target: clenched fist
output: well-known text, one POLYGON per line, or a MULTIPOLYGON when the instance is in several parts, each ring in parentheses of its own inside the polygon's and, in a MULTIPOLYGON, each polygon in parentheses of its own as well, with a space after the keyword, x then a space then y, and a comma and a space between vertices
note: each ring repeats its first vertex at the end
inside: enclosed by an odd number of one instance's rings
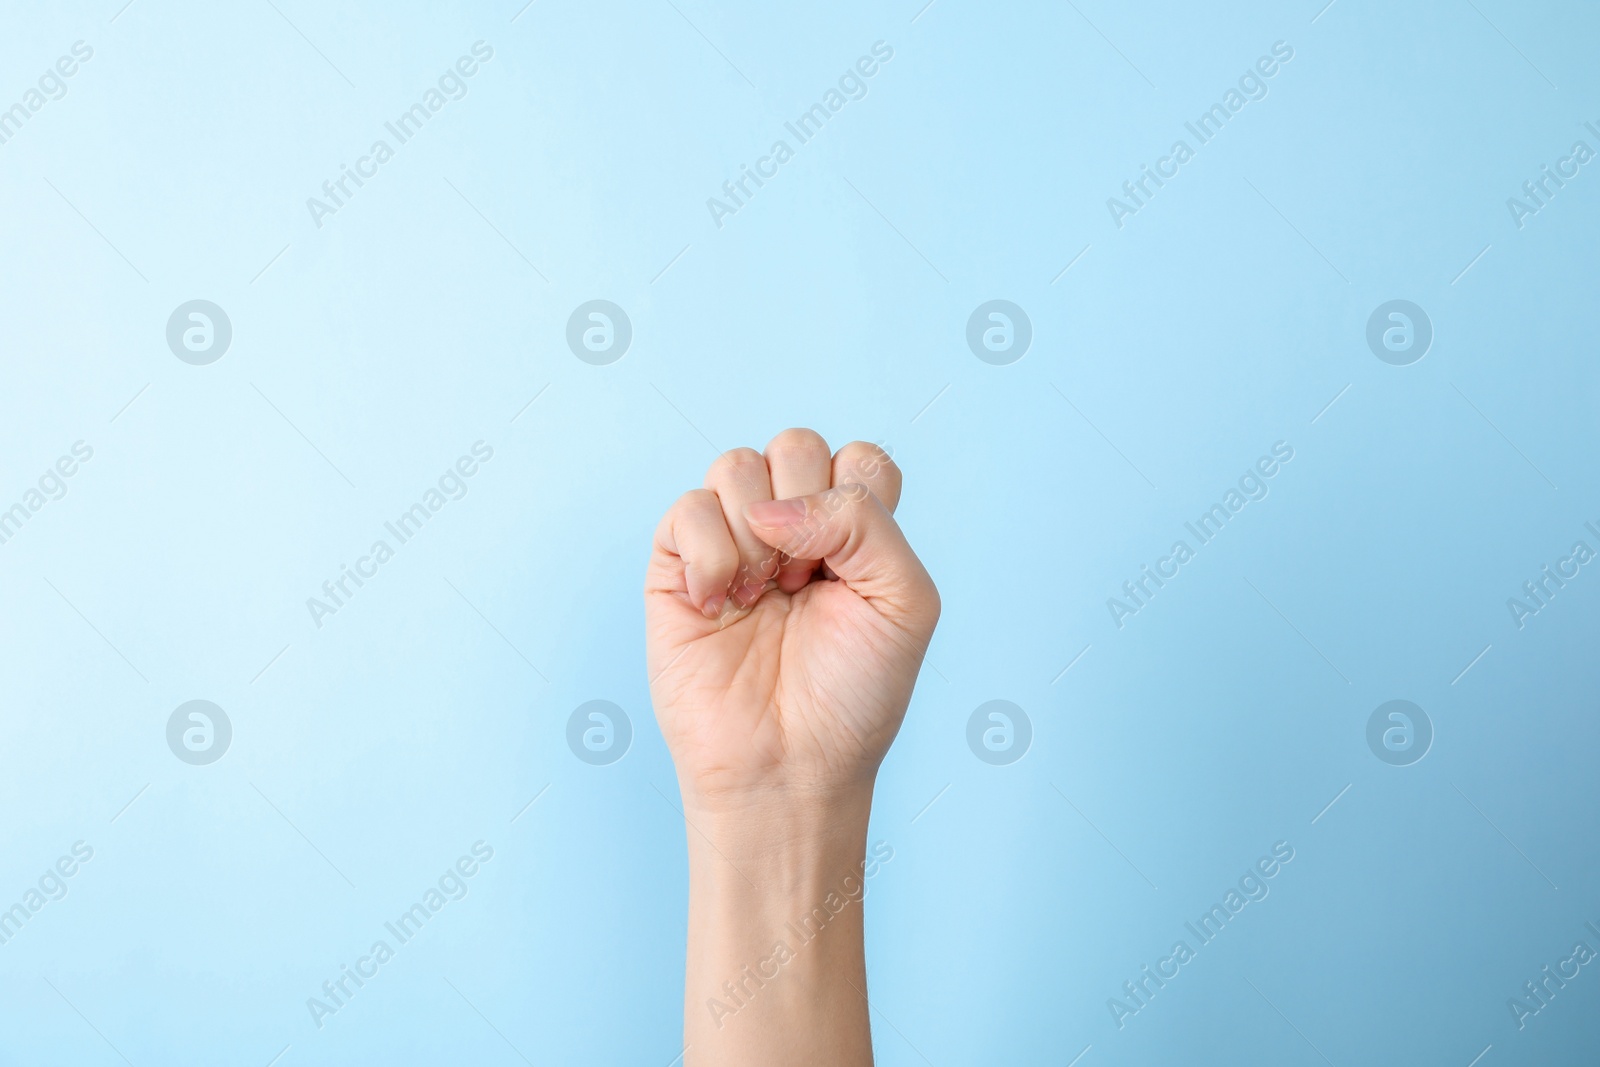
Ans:
POLYGON ((776 436, 763 455, 747 448, 730 451, 713 463, 703 487, 682 496, 659 524, 646 582, 647 657, 655 712, 676 764, 688 830, 690 901, 685 988, 685 1067, 867 1066, 872 1062, 862 925, 863 859, 875 772, 899 728, 940 609, 938 592, 891 515, 900 495, 900 472, 882 449, 856 441, 834 454, 813 431, 794 429, 776 436), (799 942, 792 925, 798 915, 817 934, 799 942))
POLYGON ((940 610, 938 592, 892 516, 901 490, 901 473, 882 448, 857 441, 834 453, 816 432, 792 428, 772 439, 764 455, 747 448, 730 450, 712 464, 702 488, 683 494, 659 524, 646 584, 648 666, 655 712, 678 769, 685 799, 707 808, 742 804, 754 796, 831 794, 869 784, 901 723, 940 610))

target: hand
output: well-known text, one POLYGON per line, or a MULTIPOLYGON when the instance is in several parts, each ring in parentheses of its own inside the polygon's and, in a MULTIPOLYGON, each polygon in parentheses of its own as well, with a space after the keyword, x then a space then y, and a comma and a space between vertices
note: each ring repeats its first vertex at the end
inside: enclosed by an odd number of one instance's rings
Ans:
POLYGON ((647 661, 657 718, 676 764, 685 801, 702 808, 738 807, 756 795, 832 796, 865 787, 866 792, 901 722, 940 610, 938 592, 892 517, 902 487, 899 469, 879 447, 856 441, 831 456, 826 442, 811 430, 791 429, 772 439, 764 456, 748 448, 734 449, 713 462, 703 487, 682 495, 660 523, 646 581, 647 661))
POLYGON ((891 516, 900 492, 900 472, 881 449, 857 441, 831 456, 825 440, 809 430, 788 430, 769 443, 765 457, 747 448, 727 452, 712 465, 703 487, 681 497, 660 523, 646 581, 647 659, 656 714, 676 764, 689 825, 690 906, 685 985, 685 1067, 828 1065, 863 1067, 872 1063, 859 882, 875 772, 900 725, 939 612, 939 594, 891 516), (822 932, 802 943, 788 926, 795 916, 831 916, 822 932), (842 891, 855 904, 818 911, 842 891))

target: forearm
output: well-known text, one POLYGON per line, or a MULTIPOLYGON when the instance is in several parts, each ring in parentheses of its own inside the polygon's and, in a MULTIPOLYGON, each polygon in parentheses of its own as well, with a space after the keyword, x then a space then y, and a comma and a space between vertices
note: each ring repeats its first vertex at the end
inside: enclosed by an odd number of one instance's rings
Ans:
POLYGON ((826 1064, 853 1067, 872 1064, 863 942, 864 867, 870 792, 870 785, 833 796, 776 797, 750 805, 701 805, 687 795, 690 895, 685 1006, 685 1067, 826 1064))

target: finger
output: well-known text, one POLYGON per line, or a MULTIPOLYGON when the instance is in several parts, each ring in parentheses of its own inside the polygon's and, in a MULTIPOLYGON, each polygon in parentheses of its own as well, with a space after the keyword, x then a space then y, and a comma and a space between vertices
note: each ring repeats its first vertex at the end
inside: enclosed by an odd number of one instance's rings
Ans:
POLYGON ((691 604, 709 618, 717 617, 726 599, 727 590, 739 566, 739 554, 725 519, 722 505, 715 494, 704 488, 684 493, 663 518, 655 534, 656 557, 652 566, 650 592, 685 592, 691 604))
POLYGON ((744 505, 771 500, 770 480, 765 459, 751 448, 737 448, 721 454, 708 471, 704 486, 716 494, 739 555, 738 573, 733 577, 730 595, 738 607, 748 607, 758 598, 779 566, 778 554, 751 532, 743 513, 744 505))
MULTIPOLYGON (((825 440, 810 429, 794 428, 782 432, 772 439, 765 451, 772 497, 777 499, 806 496, 824 491, 832 485, 830 450, 825 440)), ((785 559, 781 564, 777 575, 778 589, 792 593, 806 585, 819 562, 815 559, 785 559)))
MULTIPOLYGON (((891 514, 895 511, 901 494, 902 480, 901 471, 887 452, 878 444, 856 441, 843 446, 833 458, 830 484, 837 486, 855 483, 866 486, 891 514)), ((775 498, 792 494, 780 494, 774 491, 775 498)))
POLYGON ((752 530, 767 543, 796 558, 821 557, 834 574, 877 607, 886 617, 927 638, 939 614, 939 596, 931 579, 883 503, 861 484, 849 484, 805 497, 754 503, 745 508, 752 530))

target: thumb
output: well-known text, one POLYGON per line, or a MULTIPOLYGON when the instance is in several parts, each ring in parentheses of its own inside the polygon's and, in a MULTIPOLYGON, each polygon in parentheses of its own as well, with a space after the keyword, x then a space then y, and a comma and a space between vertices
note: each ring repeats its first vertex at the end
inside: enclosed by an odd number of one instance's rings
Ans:
POLYGON ((903 532, 885 507, 864 485, 846 484, 807 496, 746 504, 743 512, 752 532, 765 543, 795 559, 823 559, 834 574, 889 617, 929 636, 939 613, 939 597, 933 581, 905 539, 903 532))

